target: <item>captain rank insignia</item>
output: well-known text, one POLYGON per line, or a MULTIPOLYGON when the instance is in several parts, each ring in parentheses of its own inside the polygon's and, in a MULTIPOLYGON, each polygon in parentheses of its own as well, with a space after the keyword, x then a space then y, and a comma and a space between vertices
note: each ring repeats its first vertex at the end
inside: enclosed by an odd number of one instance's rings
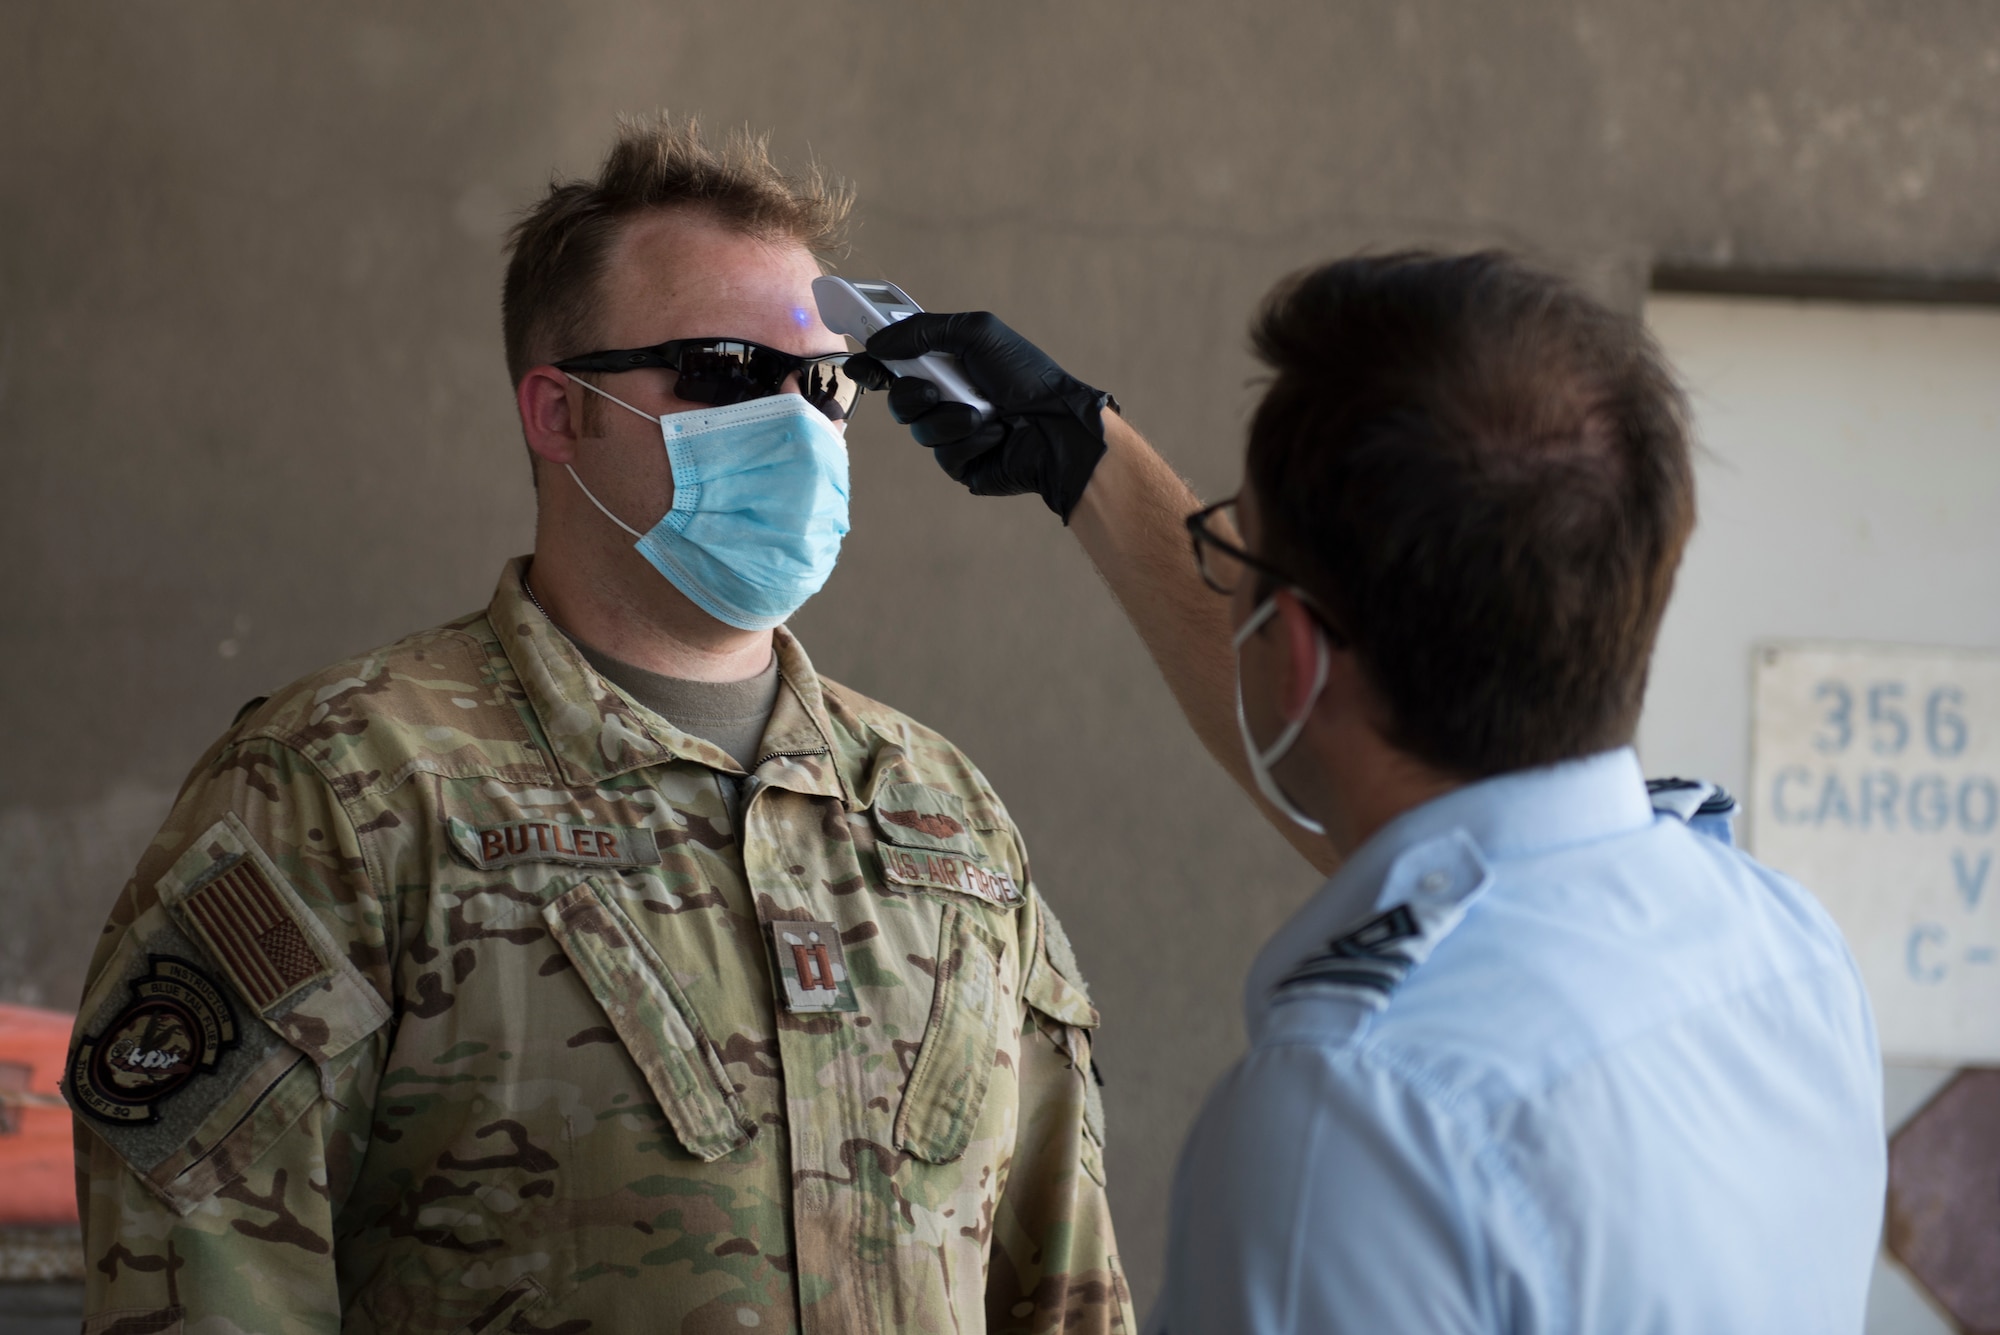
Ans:
POLYGON ((848 973, 837 928, 829 922, 780 920, 769 923, 775 968, 786 1009, 792 1012, 854 1012, 860 1009, 848 973))

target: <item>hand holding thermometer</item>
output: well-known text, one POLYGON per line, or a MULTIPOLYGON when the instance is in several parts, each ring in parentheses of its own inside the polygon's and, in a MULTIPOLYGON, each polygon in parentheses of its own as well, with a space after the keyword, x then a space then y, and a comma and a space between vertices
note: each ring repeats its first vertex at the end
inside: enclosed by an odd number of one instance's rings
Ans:
MULTIPOLYGON (((885 281, 852 281, 832 276, 820 276, 811 284, 821 319, 828 329, 863 343, 885 327, 922 309, 897 286, 885 281)), ((982 422, 994 416, 993 406, 972 387, 956 357, 934 351, 914 360, 886 361, 882 363, 898 375, 920 377, 936 384, 943 399, 971 406, 982 422)))

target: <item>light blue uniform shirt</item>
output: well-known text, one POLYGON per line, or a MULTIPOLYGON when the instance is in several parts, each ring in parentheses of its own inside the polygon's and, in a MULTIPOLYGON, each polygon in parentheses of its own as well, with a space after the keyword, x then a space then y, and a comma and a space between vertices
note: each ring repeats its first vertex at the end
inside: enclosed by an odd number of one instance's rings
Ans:
POLYGON ((1175 1184, 1164 1292, 1152 1327, 1181 1335, 1203 1332, 1644 1332, 1648 1335, 1799 1335, 1859 1331, 1882 1217, 1885 1176, 1879 1053, 1856 966, 1831 920, 1801 887, 1652 806, 1634 753, 1624 750, 1472 784, 1405 814, 1373 837, 1263 949, 1246 986, 1250 1051, 1213 1091, 1187 1143, 1175 1184))

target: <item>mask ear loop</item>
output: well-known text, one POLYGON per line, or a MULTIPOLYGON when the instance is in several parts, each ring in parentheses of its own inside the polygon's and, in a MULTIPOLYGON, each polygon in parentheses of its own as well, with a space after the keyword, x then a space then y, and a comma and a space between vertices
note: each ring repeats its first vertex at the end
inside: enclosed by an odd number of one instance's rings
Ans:
POLYGON ((1235 694, 1236 720, 1257 787, 1266 800, 1307 832, 1324 836, 1326 827, 1300 810, 1278 783, 1271 769, 1289 750, 1303 730, 1330 674, 1331 652, 1324 630, 1315 622, 1315 672, 1311 689, 1299 717, 1290 719, 1278 738, 1267 748, 1258 748, 1249 726, 1242 691, 1240 652, 1245 642, 1277 614, 1275 594, 1264 601, 1232 638, 1232 651, 1239 656, 1235 694))
MULTIPOLYGON (((566 463, 565 469, 582 492, 601 513, 618 527, 637 540, 643 540, 645 535, 636 530, 610 511, 581 480, 573 467, 566 463)), ((573 374, 565 372, 566 376, 577 384, 650 421, 658 420, 596 386, 582 380, 573 374)))
MULTIPOLYGON (((1261 749, 1260 760, 1265 765, 1274 764, 1287 753, 1305 727, 1330 675, 1330 651, 1324 634, 1315 623, 1315 673, 1303 708, 1297 717, 1288 719, 1278 738, 1269 747, 1261 749)), ((1232 638, 1232 650, 1239 654, 1243 645, 1278 612, 1274 596, 1265 600, 1232 638)), ((1248 738, 1247 723, 1238 691, 1238 716, 1248 738)))
POLYGON ((604 397, 649 421, 657 423, 659 419, 638 409, 632 405, 571 373, 565 372, 566 377, 585 389, 604 397))

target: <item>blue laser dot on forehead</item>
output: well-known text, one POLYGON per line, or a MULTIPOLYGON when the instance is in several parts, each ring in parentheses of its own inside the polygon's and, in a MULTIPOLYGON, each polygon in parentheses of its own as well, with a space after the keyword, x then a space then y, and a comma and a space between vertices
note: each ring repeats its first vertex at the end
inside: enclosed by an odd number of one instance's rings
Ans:
POLYGON ((812 320, 812 313, 803 307, 794 307, 792 313, 795 322, 802 327, 808 326, 812 320))

